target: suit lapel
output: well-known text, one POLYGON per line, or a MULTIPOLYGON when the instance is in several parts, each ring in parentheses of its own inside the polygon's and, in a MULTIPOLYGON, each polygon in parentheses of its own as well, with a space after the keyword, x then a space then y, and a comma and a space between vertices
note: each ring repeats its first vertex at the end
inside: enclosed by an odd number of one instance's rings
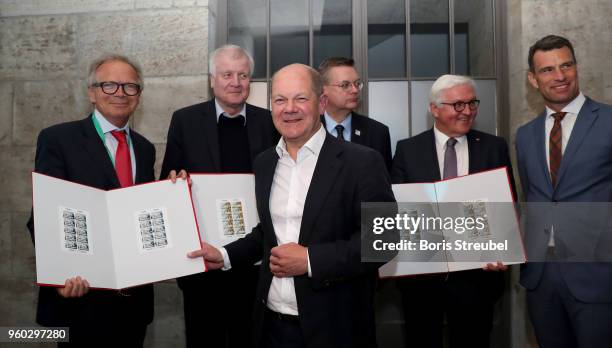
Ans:
POLYGON ((220 152, 218 138, 218 130, 216 112, 214 99, 205 104, 206 109, 201 119, 202 131, 204 136, 208 143, 208 148, 210 152, 211 157, 213 161, 213 165, 216 172, 221 172, 220 159, 220 152))
POLYGON ((120 184, 108 152, 105 145, 94 127, 92 119, 93 115, 89 115, 91 116, 82 121, 82 129, 85 142, 85 149, 89 154, 94 164, 104 175, 107 179, 110 187, 120 187, 120 184))
POLYGON ((484 164, 485 160, 485 156, 483 156, 481 139, 471 131, 466 134, 468 144, 468 148, 469 164, 468 173, 470 174, 482 171, 482 170, 486 169, 484 164))
POLYGON ((131 139, 132 144, 134 151, 135 161, 136 165, 136 169, 135 184, 139 184, 149 180, 145 180, 146 172, 151 169, 145 167, 144 158, 144 149, 143 144, 141 140, 135 133, 132 129, 130 129, 131 139))
POLYGON ((424 165, 424 170, 426 170, 428 174, 427 177, 434 181, 438 181, 441 180, 440 169, 440 165, 438 161, 435 136, 433 128, 428 131, 426 141, 426 150, 422 152, 424 159, 423 163, 424 165), (426 167, 425 164, 430 164, 426 167))
POLYGON ((277 245, 277 241, 272 222, 270 210, 270 194, 278 160, 278 156, 275 150, 273 149, 267 151, 260 161, 264 161, 261 166, 261 170, 255 178, 262 178, 257 182, 256 189, 256 197, 262 197, 261 203, 262 207, 258 207, 263 214, 261 223, 264 224, 264 231, 273 231, 265 235, 273 246, 277 245))
POLYGON ((534 134, 532 135, 535 143, 533 148, 536 153, 537 157, 537 163, 541 166, 541 170, 542 176, 547 183, 547 186, 550 190, 551 195, 552 193, 552 185, 549 168, 547 164, 546 153, 546 133, 545 126, 546 114, 545 112, 539 116, 534 125, 534 134))
POLYGON ((356 144, 366 145, 366 141, 367 134, 364 132, 363 123, 360 115, 354 112, 353 111, 351 122, 351 142, 358 143, 356 144))
POLYGON ((304 245, 308 245, 310 235, 314 229, 314 225, 316 220, 328 194, 334 184, 338 175, 344 164, 342 157, 342 147, 340 143, 327 133, 323 146, 319 155, 305 201, 301 225, 300 227, 299 244, 304 245))
POLYGON ((257 154, 257 149, 263 149, 264 147, 262 144, 263 138, 260 133, 261 132, 261 128, 258 123, 259 119, 255 116, 255 112, 250 104, 246 104, 246 115, 244 115, 246 120, 246 128, 249 146, 250 156, 251 154, 251 161, 253 161, 257 154))
POLYGON ((569 165, 572 161, 577 151, 587 136, 587 135, 593 124, 598 117, 597 111, 599 107, 588 99, 585 102, 578 115, 562 158, 559 170, 557 183, 561 182, 564 174, 566 172, 569 165))

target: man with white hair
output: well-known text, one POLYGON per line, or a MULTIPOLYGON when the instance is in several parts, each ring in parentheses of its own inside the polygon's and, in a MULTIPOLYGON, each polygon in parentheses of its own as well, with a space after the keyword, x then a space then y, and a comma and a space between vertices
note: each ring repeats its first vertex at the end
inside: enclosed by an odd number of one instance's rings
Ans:
MULTIPOLYGON (((431 89, 429 99, 429 110, 434 119, 434 127, 420 134, 398 142, 391 171, 393 183, 412 183, 437 181, 506 166, 513 187, 512 169, 506 141, 502 138, 471 129, 481 101, 477 99, 474 81, 469 77, 454 75, 443 75, 436 80, 431 89)), ((402 295, 405 316, 406 330, 411 333, 409 342, 416 347, 443 347, 443 326, 445 313, 448 327, 450 347, 488 347, 493 315, 493 305, 502 294, 504 285, 503 273, 478 270, 470 270, 441 275, 424 275, 412 278, 399 279, 397 283, 402 295)), ((507 267, 499 264, 489 264, 485 270, 503 270, 507 267)))
MULTIPOLYGON (((177 110, 172 116, 160 178, 164 179, 182 170, 197 173, 252 173, 252 161, 259 153, 275 144, 279 139, 269 111, 246 103, 250 90, 250 80, 254 65, 253 59, 245 49, 235 45, 225 45, 215 50, 209 57, 209 73, 214 99, 177 110)), ((248 347, 250 343, 252 305, 259 266, 253 267, 225 272, 211 271, 180 278, 177 283, 183 292, 187 347, 248 347), (220 315, 216 318, 201 315, 201 309, 220 315)))

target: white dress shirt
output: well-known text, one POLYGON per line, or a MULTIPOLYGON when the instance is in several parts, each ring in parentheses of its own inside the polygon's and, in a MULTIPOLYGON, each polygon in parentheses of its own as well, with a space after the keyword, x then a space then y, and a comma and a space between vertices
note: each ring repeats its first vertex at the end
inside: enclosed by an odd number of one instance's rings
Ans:
MULTIPOLYGON (((325 139, 326 130, 322 126, 298 151, 296 161, 292 159, 286 149, 286 145, 282 137, 276 147, 279 159, 274 176, 270 196, 270 211, 273 225, 278 245, 286 244, 291 242, 298 243, 305 201, 319 155, 325 139)), ((293 277, 278 278, 273 277, 268 296, 267 306, 273 311, 286 314, 298 315, 298 310, 293 277)))
MULTIPOLYGON (((326 130, 321 126, 318 131, 298 150, 296 161, 293 160, 287 151, 283 138, 280 139, 276 147, 279 157, 272 184, 270 195, 269 206, 272 222, 278 245, 294 242, 298 244, 305 201, 314 172, 315 167, 326 136, 326 130)), ((292 315, 298 315, 298 309, 293 276, 281 278, 273 277, 267 298, 267 307, 275 312, 292 315)), ((219 248, 224 260, 223 270, 231 269, 231 263, 226 248, 219 248)), ((308 258, 308 277, 312 276, 310 262, 308 258)), ((264 263, 270 260, 263 260, 264 263)))
POLYGON ((224 110, 215 98, 215 108, 217 119, 217 123, 218 121, 220 116, 223 115, 229 118, 234 118, 239 116, 243 116, 244 118, 245 126, 246 124, 246 102, 242 107, 241 111, 234 115, 230 115, 226 112, 224 110))
MULTIPOLYGON (((457 157, 457 176, 463 176, 469 174, 469 157, 468 144, 466 135, 455 138, 458 142, 454 145, 457 157)), ((448 136, 437 129, 434 124, 434 133, 436 146, 436 150, 440 173, 440 178, 443 178, 444 174, 444 161, 447 144, 448 136)))
MULTIPOLYGON (((585 96, 581 92, 577 97, 562 109, 561 111, 567 113, 561 121, 562 138, 561 151, 563 155, 564 153, 568 142, 579 112, 586 100, 585 96)), ((554 124, 554 117, 551 115, 557 112, 546 106, 545 133, 545 149, 547 165, 547 169, 550 171, 550 162, 549 143, 550 133, 554 124)), ((551 226, 548 244, 549 247, 555 247, 554 236, 554 226, 551 226)))
POLYGON ((111 131, 116 130, 121 130, 125 131, 129 146, 132 171, 132 177, 134 184, 136 181, 136 165, 135 154, 133 149, 133 145, 131 141, 130 134, 129 124, 126 124, 124 127, 120 128, 117 127, 104 118, 100 112, 95 108, 93 114, 97 121, 104 136, 104 142, 110 156, 114 164, 116 153, 118 146, 118 140, 112 135, 111 131))
MULTIPOLYGON (((561 121, 562 135, 562 145, 561 150, 563 155, 568 142, 579 112, 583 105, 586 99, 581 92, 577 97, 562 109, 561 111, 567 113, 561 121)), ((545 131, 545 144, 547 168, 550 168, 549 139, 554 123, 554 117, 551 115, 557 112, 547 107, 546 108, 545 131)))

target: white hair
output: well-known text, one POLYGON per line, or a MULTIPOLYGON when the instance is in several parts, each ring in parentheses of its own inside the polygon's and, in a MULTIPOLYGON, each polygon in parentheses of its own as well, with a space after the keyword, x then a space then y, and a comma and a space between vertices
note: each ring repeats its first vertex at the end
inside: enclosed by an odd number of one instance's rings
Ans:
POLYGON ((447 74, 439 77, 434 83, 431 88, 429 96, 429 103, 433 103, 440 107, 442 101, 441 96, 443 91, 457 86, 464 85, 470 85, 476 92, 476 86, 474 80, 469 77, 460 75, 453 75, 447 74))
POLYGON ((231 44, 226 44, 214 50, 209 56, 209 75, 214 76, 216 72, 216 60, 219 54, 228 54, 233 59, 239 59, 245 57, 247 58, 249 65, 249 75, 252 75, 254 70, 254 61, 251 55, 243 48, 239 46, 231 44))

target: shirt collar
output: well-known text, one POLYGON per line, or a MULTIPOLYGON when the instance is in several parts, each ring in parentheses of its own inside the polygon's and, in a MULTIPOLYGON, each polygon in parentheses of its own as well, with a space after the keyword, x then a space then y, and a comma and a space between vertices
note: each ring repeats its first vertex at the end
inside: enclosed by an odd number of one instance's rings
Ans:
MULTIPOLYGON (((565 112, 569 114, 579 115, 578 114, 579 112, 586 100, 586 99, 582 92, 580 92, 578 96, 562 109, 561 112, 565 112)), ((552 118, 552 114, 556 113, 557 112, 553 110, 548 107, 546 107, 546 112, 547 118, 552 118)))
POLYGON ((114 130, 121 130, 125 131, 128 137, 130 133, 129 124, 127 122, 125 126, 121 128, 117 127, 111 123, 96 109, 95 108, 93 114, 97 121, 103 133, 105 134, 114 130))
MULTIPOLYGON (((317 156, 318 156, 322 148, 326 135, 325 129, 321 126, 317 132, 300 148, 299 152, 306 150, 317 156)), ((290 156, 286 148, 286 144, 282 136, 276 146, 276 152, 281 159, 284 156, 290 156)))
POLYGON ((352 117, 352 113, 349 113, 345 119, 340 123, 337 123, 326 111, 324 114, 325 124, 327 131, 330 133, 334 130, 336 126, 340 124, 341 125, 346 129, 351 129, 352 117))
POLYGON ((244 118, 245 126, 246 124, 246 103, 244 103, 242 108, 240 112, 234 115, 230 115, 223 110, 223 109, 215 98, 214 100, 215 102, 215 107, 216 111, 217 121, 218 122, 220 116, 224 114, 226 117, 231 118, 238 117, 236 116, 242 115, 244 118))
MULTIPOLYGON (((433 129, 436 143, 439 147, 443 148, 450 137, 445 134, 439 130, 438 130, 436 126, 434 125, 433 129)), ((462 144, 467 141, 467 139, 466 135, 463 135, 459 137, 455 137, 455 140, 456 138, 458 144, 462 144)))

